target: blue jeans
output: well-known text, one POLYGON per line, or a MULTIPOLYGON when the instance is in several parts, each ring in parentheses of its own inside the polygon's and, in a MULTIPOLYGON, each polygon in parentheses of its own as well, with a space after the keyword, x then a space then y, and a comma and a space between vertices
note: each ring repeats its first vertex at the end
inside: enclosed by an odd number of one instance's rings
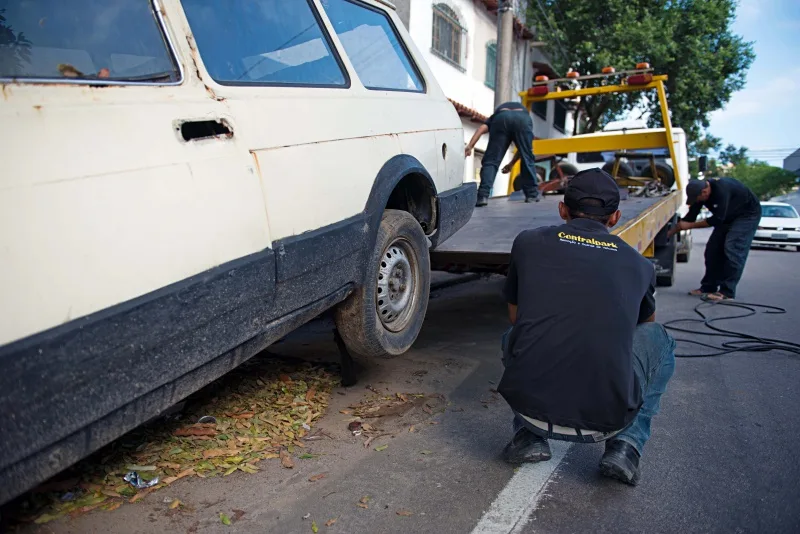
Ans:
MULTIPOLYGON (((612 438, 625 441, 631 445, 641 454, 645 444, 649 440, 651 433, 651 419, 660 411, 660 400, 674 371, 675 363, 674 351, 677 344, 660 323, 642 323, 636 327, 633 342, 634 370, 641 388, 643 403, 638 413, 630 424, 612 438)), ((503 335, 501 344, 503 351, 503 363, 506 363, 510 328, 503 335)), ((513 425, 515 432, 524 427, 528 428, 527 422, 515 413, 513 425)))
POLYGON ((731 224, 715 226, 706 246, 704 257, 706 270, 701 283, 702 292, 710 293, 718 291, 730 298, 735 298, 737 285, 742 276, 751 245, 760 220, 760 216, 736 218, 731 224))
POLYGON ((532 150, 533 136, 533 129, 532 120, 529 114, 523 111, 502 111, 492 121, 487 148, 482 159, 480 174, 480 185, 478 189, 478 196, 486 197, 490 195, 500 164, 513 141, 521 156, 521 169, 519 181, 526 197, 535 197, 539 195, 538 186, 538 178, 535 171, 535 158, 532 150))

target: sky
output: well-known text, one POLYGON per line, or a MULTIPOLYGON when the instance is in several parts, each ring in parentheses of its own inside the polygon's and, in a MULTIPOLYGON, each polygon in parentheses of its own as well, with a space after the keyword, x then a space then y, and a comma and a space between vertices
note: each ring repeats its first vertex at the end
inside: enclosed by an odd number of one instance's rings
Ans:
POLYGON ((733 30, 747 41, 753 42, 756 57, 748 72, 746 87, 734 94, 724 109, 712 113, 709 131, 715 136, 722 138, 724 145, 731 144, 748 147, 750 158, 763 160, 777 166, 782 166, 782 161, 787 155, 800 147, 800 0, 741 0, 733 30))

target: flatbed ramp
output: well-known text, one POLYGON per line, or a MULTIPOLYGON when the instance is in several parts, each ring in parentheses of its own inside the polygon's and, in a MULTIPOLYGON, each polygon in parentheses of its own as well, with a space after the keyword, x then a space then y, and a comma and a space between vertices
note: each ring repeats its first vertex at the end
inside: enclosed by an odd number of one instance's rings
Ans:
MULTIPOLYGON (((455 272, 505 272, 514 239, 522 230, 562 224, 557 207, 563 197, 559 195, 546 195, 541 202, 526 204, 520 196, 490 198, 488 206, 475 209, 469 222, 435 250, 431 251, 431 268, 455 272)), ((652 234, 652 230, 637 227, 661 228, 674 211, 676 194, 657 197, 631 197, 620 203, 621 220, 611 232, 622 237, 641 253, 655 235, 640 235, 642 231, 652 234), (642 246, 642 237, 650 239, 642 246)))

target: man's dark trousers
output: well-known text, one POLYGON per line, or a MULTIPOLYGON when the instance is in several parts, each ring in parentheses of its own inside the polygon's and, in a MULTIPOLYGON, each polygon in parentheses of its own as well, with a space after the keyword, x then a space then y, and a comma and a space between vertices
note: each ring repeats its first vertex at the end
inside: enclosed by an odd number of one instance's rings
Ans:
POLYGON ((722 224, 715 226, 707 244, 704 255, 705 259, 706 272, 701 282, 701 290, 707 293, 720 292, 731 299, 735 297, 737 284, 741 278, 753 239, 760 220, 759 216, 753 217, 741 217, 726 225, 722 224))
POLYGON ((538 181, 535 171, 535 162, 532 150, 533 136, 533 127, 530 115, 526 112, 509 110, 500 112, 491 122, 487 149, 482 159, 482 167, 480 173, 481 182, 478 191, 478 196, 483 197, 489 196, 497 174, 499 166, 512 141, 521 155, 521 170, 519 182, 526 197, 538 197, 538 181))

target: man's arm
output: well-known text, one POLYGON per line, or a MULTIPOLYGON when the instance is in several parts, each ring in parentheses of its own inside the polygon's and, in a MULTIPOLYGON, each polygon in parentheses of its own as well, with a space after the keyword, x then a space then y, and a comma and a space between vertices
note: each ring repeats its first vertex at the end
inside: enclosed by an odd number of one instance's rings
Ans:
POLYGON ((518 305, 508 303, 508 308, 509 318, 512 325, 515 325, 517 317, 517 315, 518 305))
POLYGON ((656 280, 655 269, 653 269, 652 279, 648 288, 641 302, 637 324, 647 323, 648 322, 655 322, 655 313, 656 309, 655 296, 655 288, 656 280))
POLYGON ((685 230, 692 229, 707 228, 711 226, 708 220, 704 220, 696 222, 689 222, 685 220, 681 220, 669 230, 667 236, 671 238, 675 234, 680 231, 685 230))
POLYGON ((474 147, 482 136, 489 131, 488 125, 482 124, 476 131, 473 135, 471 139, 465 148, 465 157, 470 156, 474 147))
POLYGON ((516 324, 518 308, 518 276, 515 261, 516 238, 512 247, 511 256, 509 262, 509 267, 503 291, 508 307, 509 318, 512 325, 516 324))
POLYGON ((513 166, 521 157, 521 151, 517 150, 514 154, 514 155, 511 161, 506 165, 502 168, 502 173, 506 174, 510 172, 513 166))

